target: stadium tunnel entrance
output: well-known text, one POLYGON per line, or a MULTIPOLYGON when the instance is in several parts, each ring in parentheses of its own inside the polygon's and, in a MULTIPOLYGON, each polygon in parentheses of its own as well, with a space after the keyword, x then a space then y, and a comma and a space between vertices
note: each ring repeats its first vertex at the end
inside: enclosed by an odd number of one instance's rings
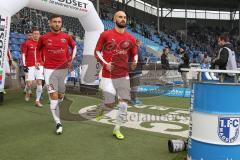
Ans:
POLYGON ((85 31, 84 47, 83 54, 83 62, 82 69, 83 71, 81 77, 81 83, 87 85, 96 85, 96 67, 97 63, 94 57, 94 50, 98 39, 100 35, 100 33, 104 31, 104 27, 102 22, 94 6, 91 1, 87 0, 20 0, 22 1, 16 0, 9 0, 11 1, 0 0, 0 61, 0 101, 3 97, 4 85, 5 73, 4 68, 4 64, 6 61, 9 41, 10 27, 11 20, 11 16, 15 14, 20 10, 25 7, 27 7, 57 14, 78 18, 83 27, 85 31))

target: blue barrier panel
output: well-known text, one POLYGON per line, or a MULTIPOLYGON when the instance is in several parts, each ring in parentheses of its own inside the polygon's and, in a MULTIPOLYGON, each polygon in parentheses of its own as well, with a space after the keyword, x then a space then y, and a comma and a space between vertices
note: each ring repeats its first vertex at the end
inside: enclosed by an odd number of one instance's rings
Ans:
POLYGON ((143 85, 138 87, 138 92, 141 93, 152 95, 163 95, 173 97, 181 97, 190 98, 190 94, 191 92, 190 88, 175 88, 167 86, 155 85, 143 85))

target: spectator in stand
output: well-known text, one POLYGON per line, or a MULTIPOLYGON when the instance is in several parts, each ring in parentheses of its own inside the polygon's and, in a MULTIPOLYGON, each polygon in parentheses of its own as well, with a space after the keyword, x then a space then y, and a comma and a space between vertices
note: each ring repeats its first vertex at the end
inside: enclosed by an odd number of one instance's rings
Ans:
POLYGON ((170 67, 168 57, 169 52, 170 54, 170 49, 166 47, 166 48, 163 49, 163 53, 161 57, 162 72, 162 76, 161 79, 163 83, 166 83, 167 82, 166 77, 167 71, 170 67))
POLYGON ((205 52, 202 59, 201 60, 201 64, 209 65, 211 63, 211 59, 206 52, 205 52))
POLYGON ((187 79, 187 72, 185 71, 180 70, 183 68, 189 68, 189 58, 184 49, 182 47, 181 49, 180 47, 179 52, 182 62, 179 66, 179 69, 178 70, 181 74, 183 82, 183 86, 184 88, 189 86, 189 83, 187 79))
POLYGON ((170 53, 170 49, 167 47, 163 49, 163 53, 161 57, 161 58, 162 69, 166 69, 165 70, 169 69, 169 65, 168 54, 170 53))
MULTIPOLYGON (((212 66, 219 66, 217 67, 221 70, 235 70, 237 69, 237 65, 236 60, 235 53, 233 45, 229 42, 229 38, 227 34, 222 34, 218 39, 218 43, 221 48, 220 48, 218 57, 212 60, 212 66)), ((233 74, 223 74, 221 75, 222 80, 228 80, 233 81, 233 79, 234 79, 233 74)))

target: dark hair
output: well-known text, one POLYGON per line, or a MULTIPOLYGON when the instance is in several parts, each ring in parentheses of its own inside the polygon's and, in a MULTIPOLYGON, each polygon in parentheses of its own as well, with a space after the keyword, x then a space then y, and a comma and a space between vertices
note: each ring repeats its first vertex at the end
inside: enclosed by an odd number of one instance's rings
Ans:
POLYGON ((60 15, 54 14, 50 16, 50 21, 55 18, 62 18, 60 15))
POLYGON ((41 32, 40 31, 40 29, 36 26, 35 25, 32 29, 32 32, 37 31, 41 32))
POLYGON ((32 33, 32 30, 29 30, 25 31, 26 34, 28 34, 32 33))
POLYGON ((163 53, 165 53, 168 48, 170 51, 170 48, 166 47, 163 49, 163 53))
POLYGON ((228 34, 226 33, 222 34, 219 36, 219 38, 222 42, 223 41, 228 42, 229 40, 228 34))
POLYGON ((183 47, 179 48, 177 52, 179 53, 177 54, 182 54, 186 51, 185 50, 183 47), (181 49, 183 50, 181 53, 181 49))

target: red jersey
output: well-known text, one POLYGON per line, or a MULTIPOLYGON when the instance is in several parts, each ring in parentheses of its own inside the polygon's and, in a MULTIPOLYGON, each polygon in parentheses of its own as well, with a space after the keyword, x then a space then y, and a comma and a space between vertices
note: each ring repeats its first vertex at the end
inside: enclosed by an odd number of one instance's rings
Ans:
POLYGON ((21 42, 20 48, 22 54, 25 49, 25 45, 26 41, 22 43, 21 42))
POLYGON ((26 54, 25 55, 26 60, 25 58, 26 63, 25 61, 27 67, 30 67, 35 66, 36 63, 38 63, 42 64, 42 61, 41 54, 37 49, 38 42, 33 40, 28 40, 22 44, 22 54, 26 54))
POLYGON ((63 32, 61 32, 57 34, 52 32, 49 32, 40 37, 38 44, 38 50, 41 50, 42 52, 43 57, 44 61, 44 67, 48 69, 64 69, 68 67, 67 63, 71 60, 71 56, 69 52, 69 45, 73 51, 74 47, 75 49, 76 44, 72 38, 71 37, 71 36, 63 32))
POLYGON ((118 32, 114 29, 103 32, 102 34, 101 34, 96 46, 95 53, 95 55, 98 61, 103 65, 102 76, 102 77, 107 78, 114 78, 112 79, 118 78, 125 77, 129 75, 128 60, 129 56, 131 56, 133 61, 135 56, 137 56, 137 50, 136 39, 131 35, 127 32, 121 33, 118 32), (106 65, 104 63, 101 58, 99 58, 98 52, 102 52, 102 56, 103 58, 107 63, 112 62, 113 65, 113 69, 110 73, 110 71, 106 69, 106 65))

